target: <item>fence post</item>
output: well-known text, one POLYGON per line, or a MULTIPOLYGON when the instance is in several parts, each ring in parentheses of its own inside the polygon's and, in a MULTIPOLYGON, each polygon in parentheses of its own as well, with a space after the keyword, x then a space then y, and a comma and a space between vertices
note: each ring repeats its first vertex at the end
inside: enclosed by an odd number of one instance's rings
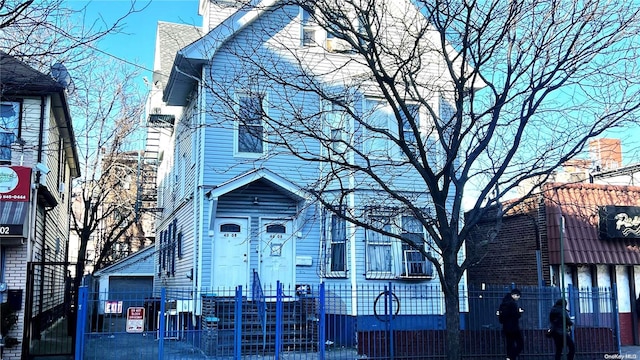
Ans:
POLYGON ((236 287, 235 301, 234 322, 235 331, 234 329, 234 359, 239 360, 241 359, 242 347, 242 313, 243 309, 242 298, 242 286, 240 285, 236 287))
POLYGON ((78 301, 76 315, 76 329, 75 356, 74 358, 79 360, 83 359, 85 338, 84 335, 86 324, 87 313, 88 293, 88 288, 85 286, 78 288, 78 301))
POLYGON ((318 342, 319 359, 325 359, 325 345, 326 341, 325 336, 325 284, 324 282, 320 283, 319 294, 319 327, 318 342))
POLYGON ((283 296, 282 284, 279 280, 276 283, 276 311, 275 348, 275 359, 280 359, 280 354, 282 347, 282 331, 283 317, 283 313, 282 294, 283 296))
POLYGON ((569 315, 573 320, 574 326, 573 324, 574 331, 570 332, 572 339, 576 340, 575 339, 575 335, 577 327, 577 311, 579 296, 579 292, 574 286, 569 286, 567 290, 568 290, 568 303, 570 304, 569 309, 569 315))
POLYGON ((611 294, 613 318, 614 323, 613 324, 614 328, 614 332, 616 336, 617 346, 617 350, 619 354, 621 350, 621 340, 620 336, 621 336, 619 320, 619 308, 618 303, 617 284, 613 282, 611 289, 611 294))
POLYGON ((389 355, 391 360, 393 360, 395 351, 394 347, 394 343, 393 320, 393 300, 392 283, 389 281, 388 288, 385 286, 387 301, 387 305, 388 305, 387 309, 389 317, 388 320, 388 331, 389 351, 389 355))
POLYGON ((160 311, 159 315, 158 344, 158 359, 161 360, 164 358, 164 348, 165 328, 166 294, 166 288, 161 288, 160 311))

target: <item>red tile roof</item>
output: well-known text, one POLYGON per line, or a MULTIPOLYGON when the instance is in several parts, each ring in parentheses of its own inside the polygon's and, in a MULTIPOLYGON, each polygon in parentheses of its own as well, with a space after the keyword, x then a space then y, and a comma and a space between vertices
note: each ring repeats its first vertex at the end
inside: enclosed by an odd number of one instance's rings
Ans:
POLYGON ((564 217, 565 222, 564 241, 564 262, 570 264, 640 264, 640 239, 636 240, 628 239, 600 239, 598 224, 599 219, 598 206, 614 205, 623 206, 640 206, 640 187, 630 186, 618 186, 583 183, 571 184, 551 183, 545 185, 543 189, 548 235, 549 257, 550 264, 559 264, 561 259, 560 238, 560 218, 564 217))

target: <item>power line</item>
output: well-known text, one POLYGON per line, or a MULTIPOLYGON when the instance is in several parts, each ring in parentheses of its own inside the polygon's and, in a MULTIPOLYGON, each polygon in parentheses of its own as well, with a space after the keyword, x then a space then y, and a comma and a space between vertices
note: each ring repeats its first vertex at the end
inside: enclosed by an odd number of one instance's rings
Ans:
POLYGON ((83 44, 86 46, 94 50, 112 58, 125 63, 133 66, 143 70, 153 72, 153 70, 146 67, 114 55, 96 47, 94 45, 88 44, 83 44))

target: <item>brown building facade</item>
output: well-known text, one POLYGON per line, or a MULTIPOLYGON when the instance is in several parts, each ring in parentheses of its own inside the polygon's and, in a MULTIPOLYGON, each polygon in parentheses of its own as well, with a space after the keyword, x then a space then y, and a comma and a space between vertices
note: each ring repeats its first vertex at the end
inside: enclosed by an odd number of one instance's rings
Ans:
POLYGON ((475 229, 467 245, 468 253, 477 260, 468 272, 469 285, 494 284, 547 285, 571 287, 583 290, 602 288, 614 288, 617 295, 622 345, 638 343, 636 308, 635 302, 640 292, 640 187, 606 185, 583 183, 574 184, 550 183, 543 186, 541 193, 508 211, 497 227, 495 221, 488 218, 475 229), (484 240, 487 234, 498 231, 496 236, 481 252, 474 245, 484 240))

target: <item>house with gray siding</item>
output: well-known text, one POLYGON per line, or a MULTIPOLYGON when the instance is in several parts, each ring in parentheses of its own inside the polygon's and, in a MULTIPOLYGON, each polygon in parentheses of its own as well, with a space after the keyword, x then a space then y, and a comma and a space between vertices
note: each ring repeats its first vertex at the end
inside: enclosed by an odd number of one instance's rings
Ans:
MULTIPOLYGON (((178 109, 167 140, 161 144, 157 179, 159 215, 157 226, 155 288, 190 289, 193 297, 184 309, 186 322, 191 315, 205 316, 201 298, 205 294, 232 294, 235 288, 251 289, 259 285, 267 293, 281 283, 285 298, 296 299, 296 290, 321 283, 352 287, 393 283, 401 288, 419 285, 440 286, 434 267, 425 257, 402 242, 363 228, 339 216, 340 210, 358 214, 382 228, 400 232, 427 249, 434 248, 425 230, 414 216, 399 210, 400 206, 373 181, 305 159, 321 152, 340 150, 325 148, 318 139, 306 138, 288 130, 303 126, 295 122, 296 116, 321 121, 330 135, 348 142, 356 150, 346 156, 361 162, 398 156, 390 144, 369 134, 317 96, 282 86, 277 79, 261 75, 261 68, 294 80, 299 68, 314 69, 316 78, 328 87, 347 88, 349 81, 367 72, 339 40, 307 21, 309 14, 298 6, 274 6, 277 1, 264 1, 258 6, 241 6, 239 1, 220 1, 200 0, 200 12, 203 17, 202 37, 177 50, 171 70, 160 86, 164 97, 153 101, 161 112, 170 107, 178 109), (321 188, 332 199, 333 204, 320 202, 314 195, 321 188), (280 127, 264 122, 265 117, 283 119, 280 127), (343 191, 344 182, 351 184, 348 192, 343 191), (309 63, 294 64, 301 59, 309 63)), ((382 175, 389 186, 412 199, 415 206, 428 212, 431 206, 422 181, 405 168, 390 168, 382 175)), ((354 92, 353 112, 372 115, 373 121, 389 121, 389 107, 375 91, 364 88, 354 92)), ((340 313, 349 316, 371 315, 375 312, 370 301, 365 307, 355 291, 341 300, 340 313)), ((433 94, 431 107, 444 112, 452 109, 446 96, 433 94)), ((439 299, 424 309, 426 315, 442 316, 444 307, 439 299)), ((394 11, 421 16, 411 3, 399 2, 394 11)), ((425 299, 415 294, 402 298, 403 306, 425 303, 425 299)), ((427 119, 426 109, 416 104, 410 109, 427 119)), ((170 50, 159 47, 156 56, 170 50)), ((440 60, 434 52, 432 60, 436 64, 440 60)), ((436 73, 425 73, 426 77, 436 77, 436 73)))

